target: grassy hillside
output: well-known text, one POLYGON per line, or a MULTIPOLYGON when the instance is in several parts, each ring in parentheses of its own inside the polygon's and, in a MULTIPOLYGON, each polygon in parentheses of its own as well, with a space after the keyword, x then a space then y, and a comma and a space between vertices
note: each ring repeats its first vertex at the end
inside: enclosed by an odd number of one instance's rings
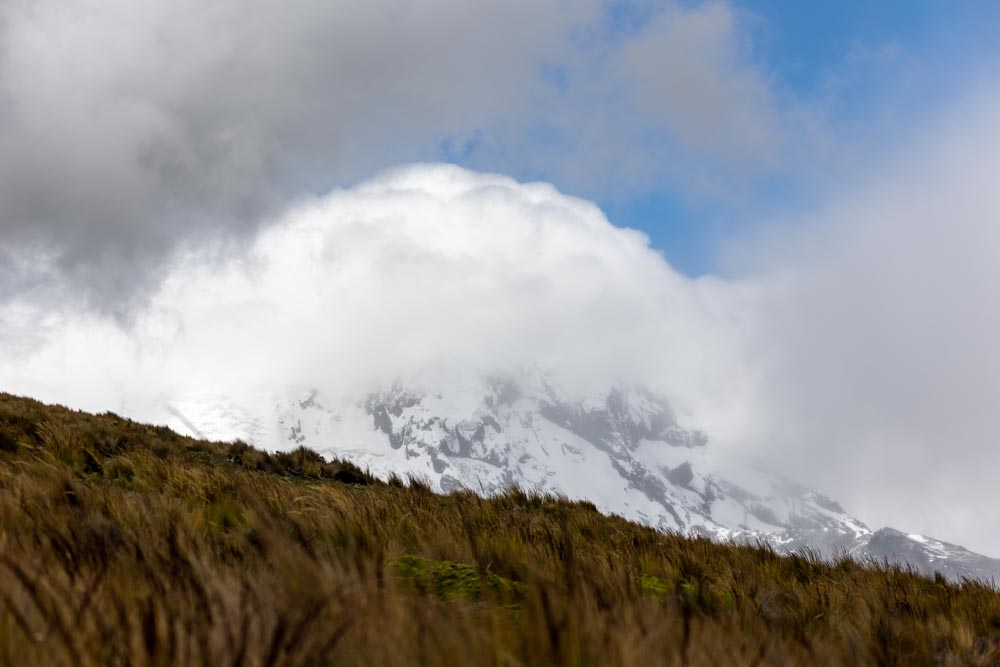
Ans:
POLYGON ((958 586, 899 570, 776 555, 767 548, 727 546, 665 534, 595 512, 592 505, 511 492, 485 501, 468 492, 439 496, 420 483, 378 482, 347 463, 327 463, 306 451, 271 456, 249 447, 197 441, 109 414, 93 416, 0 393, 0 663, 14 665, 398 665, 901 664, 1000 664, 1000 593, 976 582, 958 586))

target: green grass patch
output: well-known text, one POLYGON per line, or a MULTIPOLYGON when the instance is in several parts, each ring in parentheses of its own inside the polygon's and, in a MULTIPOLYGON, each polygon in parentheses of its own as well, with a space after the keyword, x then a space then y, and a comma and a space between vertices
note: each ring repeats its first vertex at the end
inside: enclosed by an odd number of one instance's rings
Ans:
POLYGON ((388 566, 399 581, 423 594, 433 595, 446 600, 460 599, 478 601, 488 597, 513 603, 522 597, 523 585, 495 574, 481 571, 473 566, 453 561, 431 559, 407 554, 388 562, 388 566))

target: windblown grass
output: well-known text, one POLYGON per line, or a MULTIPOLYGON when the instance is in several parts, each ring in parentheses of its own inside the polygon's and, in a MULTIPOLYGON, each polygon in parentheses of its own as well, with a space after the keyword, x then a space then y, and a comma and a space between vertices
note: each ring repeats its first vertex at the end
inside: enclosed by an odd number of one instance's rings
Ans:
POLYGON ((546 665, 709 665, 1000 664, 1000 593, 981 583, 948 584, 895 567, 846 561, 830 565, 808 556, 779 556, 766 547, 723 545, 666 534, 596 512, 592 505, 512 491, 486 500, 468 492, 437 496, 421 483, 379 482, 346 462, 327 463, 306 450, 272 456, 244 445, 201 442, 108 414, 93 416, 0 393, 0 663, 14 665, 546 665))

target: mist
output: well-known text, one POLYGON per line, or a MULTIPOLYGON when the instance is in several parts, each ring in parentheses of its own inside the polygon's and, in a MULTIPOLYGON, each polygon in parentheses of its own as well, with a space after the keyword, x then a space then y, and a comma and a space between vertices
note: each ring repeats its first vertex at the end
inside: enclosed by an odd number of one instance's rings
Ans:
POLYGON ((996 416, 1000 398, 1000 218, 1000 100, 995 87, 980 87, 921 129, 906 146, 858 170, 857 184, 831 195, 824 210, 774 228, 743 252, 763 296, 757 327, 762 377, 757 393, 763 449, 798 477, 836 494, 849 508, 874 525, 905 524, 908 530, 940 535, 995 555, 1000 553, 1000 511, 995 481, 1000 462, 996 416))

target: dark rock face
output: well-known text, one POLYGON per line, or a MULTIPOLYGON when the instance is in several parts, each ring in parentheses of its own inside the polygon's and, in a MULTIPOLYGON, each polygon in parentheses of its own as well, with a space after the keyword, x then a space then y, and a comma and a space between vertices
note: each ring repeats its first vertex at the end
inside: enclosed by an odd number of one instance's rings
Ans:
POLYGON ((541 415, 610 453, 619 453, 623 450, 634 450, 641 440, 661 440, 673 446, 690 447, 705 446, 708 437, 702 432, 685 430, 678 426, 674 413, 665 399, 643 390, 624 390, 615 387, 607 395, 604 406, 596 408, 560 401, 555 396, 541 405, 541 415), (630 404, 632 400, 642 401, 641 418, 637 417, 630 404))
POLYGON ((694 480, 694 475, 691 464, 688 461, 667 472, 666 475, 670 482, 678 486, 687 486, 694 480))

